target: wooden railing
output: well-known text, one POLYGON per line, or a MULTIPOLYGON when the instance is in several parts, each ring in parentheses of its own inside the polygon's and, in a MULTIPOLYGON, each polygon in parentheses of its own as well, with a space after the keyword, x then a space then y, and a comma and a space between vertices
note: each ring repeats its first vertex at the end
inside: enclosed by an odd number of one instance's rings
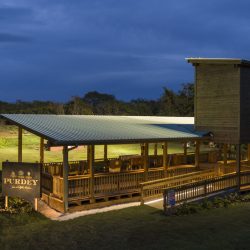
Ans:
MULTIPOLYGON (((143 157, 139 155, 127 155, 116 158, 108 158, 106 162, 102 159, 95 159, 93 166, 96 173, 100 173, 104 172, 106 173, 111 172, 113 163, 119 167, 119 171, 116 172, 122 172, 126 171, 143 169, 143 157)), ((190 153, 186 155, 180 154, 168 154, 168 165, 172 170, 172 167, 187 164, 192 165, 195 161, 195 157, 194 153, 190 153)), ((69 175, 77 175, 90 174, 87 166, 87 160, 81 161, 69 161, 69 175)), ((53 176, 62 176, 63 162, 53 162, 51 163, 44 163, 42 169, 42 173, 47 173, 53 176)), ((155 155, 149 155, 149 169, 160 169, 163 165, 163 156, 161 155, 153 156, 155 155)), ((208 152, 201 152, 199 158, 200 162, 209 162, 213 161, 217 157, 213 157, 218 153, 215 151, 208 152)), ((159 175, 159 179, 165 177, 164 175, 159 175)), ((169 176, 175 176, 170 172, 169 170, 169 176)), ((185 172, 180 170, 180 174, 184 174, 185 172)))
POLYGON ((250 171, 248 170, 249 171, 245 171, 241 172, 240 183, 241 188, 244 189, 245 187, 250 185, 250 171))
POLYGON ((142 171, 136 171, 134 172, 127 173, 123 173, 104 175, 96 175, 94 179, 94 195, 97 197, 104 197, 108 195, 122 194, 132 192, 139 192, 139 185, 144 179, 144 172, 142 171))
MULTIPOLYGON (((62 176, 63 164, 62 162, 54 162, 50 163, 44 163, 43 165, 42 172, 45 173, 49 174, 53 176, 62 176)), ((70 161, 69 164, 69 174, 71 175, 75 175, 82 174, 86 171, 87 174, 87 161, 70 161)))
POLYGON ((140 184, 141 190, 141 203, 143 204, 146 200, 155 198, 163 196, 162 195, 163 189, 170 187, 177 186, 192 182, 208 179, 214 178, 216 175, 214 171, 212 170, 204 170, 206 171, 202 171, 185 174, 173 177, 165 178, 157 180, 152 181, 144 182, 140 184))
POLYGON ((73 199, 81 197, 90 198, 90 180, 89 176, 75 176, 77 177, 71 176, 68 181, 69 189, 69 194, 68 194, 70 199, 73 199))
MULTIPOLYGON (((219 162, 218 164, 218 168, 220 169, 221 174, 225 174, 236 173, 237 169, 236 166, 236 162, 234 159, 233 161, 229 161, 226 166, 225 164, 224 166, 223 162, 219 162)), ((241 163, 241 171, 250 171, 250 164, 248 160, 242 160, 241 163)))
POLYGON ((53 196, 54 196, 62 200, 63 200, 63 178, 59 176, 53 176, 53 196))
POLYGON ((178 205, 178 203, 195 199, 205 197, 214 193, 217 193, 221 191, 233 190, 237 190, 240 184, 241 188, 250 185, 250 171, 245 171, 240 173, 240 183, 239 183, 239 176, 235 173, 217 177, 189 184, 179 185, 172 187, 167 188, 163 190, 163 197, 164 203, 163 201, 164 210, 166 213, 169 204, 168 200, 169 192, 173 190, 174 194, 175 201, 178 205))
POLYGON ((42 192, 45 192, 43 193, 49 194, 53 193, 53 176, 47 173, 42 173, 41 176, 41 180, 42 192))
MULTIPOLYGON (((163 168, 155 168, 148 171, 147 176, 144 170, 139 170, 120 173, 98 173, 94 175, 93 186, 93 192, 94 198, 105 197, 114 195, 119 194, 140 193, 141 189, 140 184, 146 180, 151 180, 162 179, 166 174, 163 168)), ((90 182, 91 180, 89 175, 78 175, 76 176, 69 176, 68 179, 69 195, 69 199, 89 199, 91 194, 90 187, 90 182)), ((56 198, 62 199, 63 195, 63 178, 60 176, 54 176, 51 180, 51 185, 53 192, 51 192, 56 198)), ((179 167, 173 167, 169 168, 167 172, 167 176, 172 176, 172 178, 181 174, 192 173, 197 172, 196 168, 192 166, 183 166, 179 167)))

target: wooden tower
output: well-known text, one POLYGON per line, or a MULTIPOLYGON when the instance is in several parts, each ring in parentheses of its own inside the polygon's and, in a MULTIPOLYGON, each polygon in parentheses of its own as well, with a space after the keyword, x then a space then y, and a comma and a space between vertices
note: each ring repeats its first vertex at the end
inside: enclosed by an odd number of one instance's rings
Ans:
POLYGON ((188 58, 187 61, 195 66, 195 125, 197 130, 204 131, 209 131, 213 133, 215 142, 220 143, 241 144, 250 142, 250 61, 239 59, 223 59, 201 58, 188 58))

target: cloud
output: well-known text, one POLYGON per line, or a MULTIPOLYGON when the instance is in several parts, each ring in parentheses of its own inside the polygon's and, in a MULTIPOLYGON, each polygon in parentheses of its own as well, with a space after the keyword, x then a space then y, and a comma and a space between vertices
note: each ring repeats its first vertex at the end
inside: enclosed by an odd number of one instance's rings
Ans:
POLYGON ((66 100, 73 95, 83 95, 85 91, 96 90, 115 94, 120 98, 127 99, 139 97, 157 98, 161 92, 163 86, 177 90, 181 83, 193 81, 193 68, 185 62, 184 57, 239 57, 250 58, 250 52, 248 48, 250 40, 249 15, 250 2, 242 0, 235 1, 227 0, 212 0, 208 1, 188 0, 125 0, 76 0, 72 1, 64 0, 44 0, 40 1, 28 0, 3 0, 0 6, 0 23, 1 83, 0 100, 31 99, 45 99, 66 100), (10 84, 15 91, 9 89, 10 84))
POLYGON ((33 40, 30 37, 26 36, 13 34, 7 33, 0 33, 0 43, 25 43, 30 42, 33 40))

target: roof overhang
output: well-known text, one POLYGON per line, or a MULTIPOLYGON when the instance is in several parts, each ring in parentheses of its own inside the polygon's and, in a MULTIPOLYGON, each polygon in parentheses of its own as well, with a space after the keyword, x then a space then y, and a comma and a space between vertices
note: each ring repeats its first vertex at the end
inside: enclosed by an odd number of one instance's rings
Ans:
POLYGON ((181 117, 163 117, 129 116, 96 116, 52 115, 5 114, 0 115, 0 116, 12 123, 34 134, 47 140, 50 146, 67 146, 115 144, 126 144, 152 142, 176 141, 199 140, 210 140, 211 138, 208 132, 199 132, 194 130, 193 118, 181 117))
POLYGON ((250 66, 250 61, 242 59, 236 58, 186 58, 186 59, 188 63, 192 63, 193 65, 202 64, 226 64, 241 65, 250 66))

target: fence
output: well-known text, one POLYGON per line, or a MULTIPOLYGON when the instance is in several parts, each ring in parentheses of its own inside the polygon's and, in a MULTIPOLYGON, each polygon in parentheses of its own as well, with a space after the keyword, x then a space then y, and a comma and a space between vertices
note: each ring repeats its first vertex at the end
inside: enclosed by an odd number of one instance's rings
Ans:
POLYGON ((238 189, 239 185, 241 188, 250 185, 250 171, 241 172, 239 179, 239 175, 234 173, 222 176, 214 177, 216 178, 195 182, 197 183, 186 184, 173 187, 167 188, 163 190, 163 198, 164 202, 163 203, 165 213, 169 203, 168 196, 169 192, 174 192, 175 203, 180 203, 185 201, 189 201, 194 199, 199 198, 205 197, 214 193, 217 193, 221 191, 226 191, 230 189, 238 189))
POLYGON ((206 170, 202 171, 194 172, 177 176, 173 177, 165 178, 157 180, 141 183, 141 202, 142 204, 147 200, 159 197, 161 197, 163 189, 170 187, 177 186, 192 182, 196 182, 201 180, 214 178, 216 175, 214 171, 215 170, 206 170))
MULTIPOLYGON (((145 181, 146 177, 150 181, 164 178, 164 176, 172 176, 168 178, 174 179, 174 177, 183 176, 184 174, 197 172, 196 168, 192 166, 182 166, 178 167, 172 167, 167 170, 167 172, 162 168, 154 168, 148 171, 147 173, 142 170, 138 170, 126 172, 118 173, 96 173, 92 181, 89 175, 82 175, 70 176, 68 177, 69 199, 75 200, 78 199, 84 200, 90 198, 91 190, 90 191, 91 186, 90 184, 93 180, 93 189, 94 197, 97 198, 110 196, 118 194, 126 194, 135 193, 140 194, 141 190, 140 184, 145 181)), ((45 193, 52 193, 56 198, 62 199, 63 195, 63 179, 60 175, 58 176, 51 176, 47 173, 43 173, 44 180, 43 183, 43 190, 48 191, 45 193)))

